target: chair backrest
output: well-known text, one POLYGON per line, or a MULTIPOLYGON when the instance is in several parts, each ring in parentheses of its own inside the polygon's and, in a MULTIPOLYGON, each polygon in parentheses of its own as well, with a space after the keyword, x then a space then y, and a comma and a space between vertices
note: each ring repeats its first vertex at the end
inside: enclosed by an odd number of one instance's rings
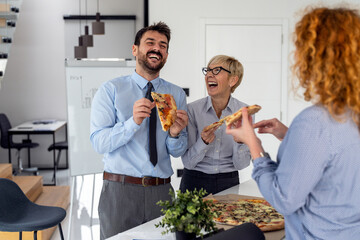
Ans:
MULTIPOLYGON (((4 219, 8 221, 12 219, 17 219, 19 215, 23 214, 25 210, 24 208, 28 205, 30 201, 16 183, 8 179, 4 178, 0 178, 0 187, 1 191, 0 198, 0 221, 4 219)), ((1 225, 0 228, 1 230, 1 225)))
POLYGON ((4 148, 9 148, 9 141, 10 139, 10 145, 12 142, 12 138, 9 139, 8 137, 8 131, 11 127, 10 121, 4 113, 0 113, 0 133, 1 131, 0 140, 0 146, 4 148))

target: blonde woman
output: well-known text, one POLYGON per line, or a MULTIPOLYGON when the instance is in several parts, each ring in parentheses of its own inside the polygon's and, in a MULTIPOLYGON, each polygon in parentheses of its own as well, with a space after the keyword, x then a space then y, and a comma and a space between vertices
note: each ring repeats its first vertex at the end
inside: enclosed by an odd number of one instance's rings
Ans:
POLYGON ((212 58, 203 70, 207 91, 209 96, 188 104, 188 108, 189 122, 187 127, 188 133, 188 149, 182 157, 182 160, 185 167, 180 186, 182 191, 204 188, 209 193, 216 193, 239 184, 239 177, 238 170, 247 167, 250 163, 250 153, 248 148, 245 144, 234 142, 231 136, 225 134, 225 125, 206 131, 203 129, 212 123, 216 122, 225 116, 232 114, 241 108, 248 105, 230 96, 240 84, 242 80, 244 70, 242 64, 236 59, 232 57, 224 55, 217 55, 212 58))

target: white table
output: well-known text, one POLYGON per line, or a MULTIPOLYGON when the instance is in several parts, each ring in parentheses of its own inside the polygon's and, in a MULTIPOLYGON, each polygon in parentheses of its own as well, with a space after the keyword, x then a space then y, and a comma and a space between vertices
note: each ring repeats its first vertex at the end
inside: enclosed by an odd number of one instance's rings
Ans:
MULTIPOLYGON (((65 141, 67 141, 67 122, 60 120, 39 120, 35 121, 29 121, 12 128, 8 130, 9 136, 9 142, 11 136, 16 135, 27 135, 27 139, 30 140, 30 135, 52 135, 52 143, 55 144, 56 140, 55 136, 57 131, 58 131, 65 126, 65 141)), ((40 170, 45 170, 52 169, 54 172, 55 182, 51 184, 43 184, 46 185, 56 185, 56 173, 55 166, 56 162, 55 149, 53 151, 53 168, 37 168, 40 170)), ((28 166, 31 167, 30 156, 30 149, 28 149, 28 166)), ((66 155, 66 165, 65 169, 69 168, 68 167, 68 155, 66 155)), ((9 163, 11 163, 11 150, 9 147, 9 163)))
MULTIPOLYGON (((161 221, 161 217, 155 219, 116 235, 112 237, 108 238, 108 240, 135 240, 133 239, 142 240, 149 239, 156 240, 161 239, 172 240, 176 239, 174 233, 164 235, 160 235, 164 228, 157 228, 153 225, 161 221)), ((249 196, 262 197, 260 192, 255 181, 251 179, 248 181, 223 191, 216 195, 235 194, 244 195, 249 196)), ((265 236, 267 240, 277 239, 277 240, 281 239, 284 235, 284 231, 275 231, 277 232, 266 233, 265 236)))

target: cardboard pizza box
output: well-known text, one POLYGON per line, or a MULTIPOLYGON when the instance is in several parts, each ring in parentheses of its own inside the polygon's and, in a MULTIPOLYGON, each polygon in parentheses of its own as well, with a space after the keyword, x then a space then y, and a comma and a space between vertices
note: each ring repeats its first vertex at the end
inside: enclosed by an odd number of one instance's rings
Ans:
MULTIPOLYGON (((213 198, 219 201, 235 201, 241 199, 265 199, 260 197, 241 195, 235 194, 217 195, 213 195, 211 194, 207 196, 203 199, 211 198, 209 199, 213 198)), ((285 235, 285 230, 283 229, 284 230, 280 230, 268 232, 264 232, 264 233, 266 240, 278 240, 282 239, 285 235)), ((235 226, 233 226, 222 224, 216 224, 217 229, 218 228, 222 228, 225 230, 227 230, 235 226)))

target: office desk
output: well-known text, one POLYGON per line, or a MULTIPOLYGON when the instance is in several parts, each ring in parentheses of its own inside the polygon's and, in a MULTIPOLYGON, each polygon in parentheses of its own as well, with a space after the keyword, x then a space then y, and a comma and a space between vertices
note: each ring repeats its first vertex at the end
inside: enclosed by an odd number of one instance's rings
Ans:
MULTIPOLYGON (((149 239, 153 239, 176 240, 174 233, 169 233, 165 235, 161 235, 161 232, 165 229, 161 228, 157 228, 153 225, 156 223, 159 223, 162 217, 160 217, 155 219, 133 228, 109 238, 106 240, 122 240, 145 239, 143 240, 149 239)), ((251 179, 251 180, 245 182, 228 189, 216 194, 217 195, 236 194, 249 196, 262 197, 260 192, 255 181, 251 179)), ((280 240, 285 235, 284 230, 278 230, 280 231, 266 232, 265 235, 266 240, 280 240)))
MULTIPOLYGON (((8 131, 9 135, 9 139, 10 141, 10 136, 15 135, 27 135, 27 137, 30 141, 30 135, 52 135, 53 142, 54 144, 56 140, 55 136, 57 131, 64 127, 65 127, 65 132, 66 140, 67 142, 67 122, 58 120, 49 122, 50 123, 41 123, 41 119, 40 121, 31 121, 23 123, 17 126, 12 128, 8 131)), ((54 149, 53 152, 53 159, 54 167, 52 168, 39 168, 39 170, 47 170, 52 169, 55 171, 56 154, 54 149)), ((9 149, 9 163, 11 163, 11 149, 9 149)), ((68 168, 68 156, 66 156, 66 167, 64 168, 68 168)), ((28 166, 31 167, 30 157, 29 159, 28 157, 28 166)), ((30 149, 28 149, 28 156, 30 156, 30 149)))

